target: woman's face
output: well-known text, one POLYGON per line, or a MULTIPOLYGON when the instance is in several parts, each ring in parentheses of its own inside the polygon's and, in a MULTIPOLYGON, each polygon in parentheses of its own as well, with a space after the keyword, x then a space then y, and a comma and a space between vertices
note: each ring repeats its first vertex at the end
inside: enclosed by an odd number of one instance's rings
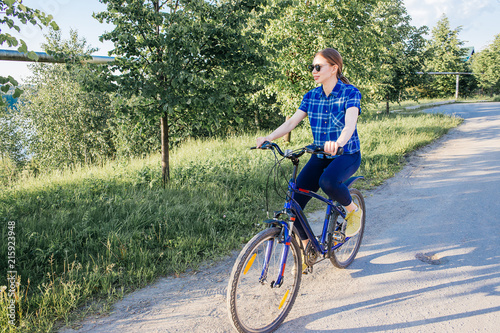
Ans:
POLYGON ((319 72, 315 69, 312 70, 313 77, 316 83, 324 84, 326 82, 337 79, 336 74, 338 66, 336 65, 330 65, 324 57, 320 55, 316 55, 313 61, 313 65, 320 65, 321 68, 319 72))

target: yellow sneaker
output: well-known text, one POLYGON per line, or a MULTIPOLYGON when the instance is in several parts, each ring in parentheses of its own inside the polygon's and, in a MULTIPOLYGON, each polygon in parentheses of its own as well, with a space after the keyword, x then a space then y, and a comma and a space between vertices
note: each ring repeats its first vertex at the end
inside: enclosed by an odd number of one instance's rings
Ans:
POLYGON ((305 258, 303 253, 301 253, 302 261, 302 274, 307 274, 308 272, 308 267, 306 263, 305 262, 305 258))
POLYGON ((345 231, 345 236, 348 237, 352 237, 356 235, 360 230, 361 228, 361 218, 363 213, 362 209, 359 207, 355 210, 347 214, 345 220, 347 221, 347 225, 345 231))

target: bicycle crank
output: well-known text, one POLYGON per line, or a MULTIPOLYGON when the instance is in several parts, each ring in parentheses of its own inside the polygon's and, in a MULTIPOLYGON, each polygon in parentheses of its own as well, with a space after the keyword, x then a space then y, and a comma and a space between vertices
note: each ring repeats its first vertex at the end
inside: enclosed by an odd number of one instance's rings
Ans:
POLYGON ((310 269, 312 273, 312 266, 317 262, 318 258, 318 254, 312 245, 312 242, 309 242, 304 252, 305 252, 304 259, 305 264, 310 268, 310 269))

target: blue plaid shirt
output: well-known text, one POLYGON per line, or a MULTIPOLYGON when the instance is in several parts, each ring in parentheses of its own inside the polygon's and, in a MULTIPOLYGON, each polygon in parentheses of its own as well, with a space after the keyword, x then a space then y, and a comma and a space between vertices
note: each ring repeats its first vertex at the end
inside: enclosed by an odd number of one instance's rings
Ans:
MULTIPOLYGON (((345 114, 347 109, 351 107, 357 107, 361 111, 360 103, 361 99, 361 94, 357 88, 352 85, 346 84, 339 80, 330 95, 326 96, 321 85, 305 94, 299 109, 307 113, 311 126, 314 139, 314 144, 321 145, 328 141, 336 141, 340 135, 345 125, 345 114)), ((352 136, 344 147, 344 154, 351 154, 360 151, 360 143, 356 127, 352 136)))

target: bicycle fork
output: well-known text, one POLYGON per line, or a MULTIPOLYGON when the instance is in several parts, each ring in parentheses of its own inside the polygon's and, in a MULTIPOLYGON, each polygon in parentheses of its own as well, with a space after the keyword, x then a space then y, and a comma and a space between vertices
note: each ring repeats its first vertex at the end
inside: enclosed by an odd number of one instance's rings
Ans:
MULTIPOLYGON (((280 258, 280 262, 278 275, 274 281, 270 283, 271 288, 279 288, 283 283, 283 279, 286 266, 286 262, 289 252, 291 244, 291 233, 288 231, 293 229, 293 221, 287 222, 289 223, 282 222, 282 236, 280 236, 284 245, 280 258)), ((267 241, 265 259, 263 264, 262 271, 259 281, 262 285, 267 279, 269 265, 275 244, 275 239, 271 239, 267 241)))
MULTIPOLYGON (((284 281, 284 275, 286 266, 286 262, 289 252, 291 244, 291 234, 288 227, 291 225, 293 229, 293 222, 289 222, 287 226, 282 227, 282 241, 284 245, 281 253, 280 260, 279 271, 275 280, 270 283, 270 288, 280 288, 284 281)), ((268 271, 271 259, 275 244, 275 240, 274 238, 267 241, 266 248, 266 253, 261 275, 258 281, 263 285, 267 279, 268 271)), ((290 293, 290 289, 287 289, 284 293, 282 297, 278 306, 278 309, 281 309, 286 302, 290 293)), ((279 237, 281 238, 281 234, 279 237)))

